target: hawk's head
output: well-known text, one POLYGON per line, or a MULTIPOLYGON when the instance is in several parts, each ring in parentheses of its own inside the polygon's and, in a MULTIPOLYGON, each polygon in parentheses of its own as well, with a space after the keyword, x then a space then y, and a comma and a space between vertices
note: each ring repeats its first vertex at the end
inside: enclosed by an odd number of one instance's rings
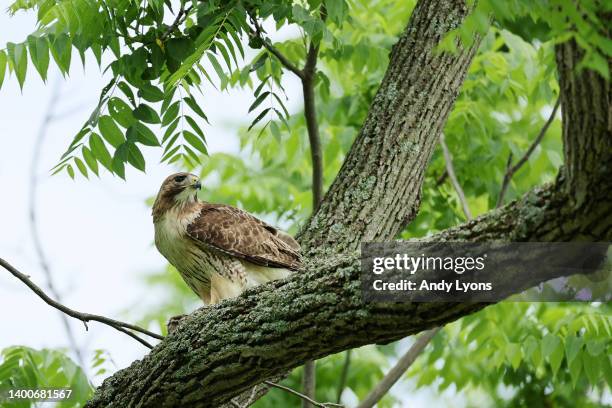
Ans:
POLYGON ((164 180, 158 193, 153 206, 153 213, 154 221, 158 219, 167 211, 177 205, 183 205, 197 201, 197 189, 201 189, 201 184, 198 177, 189 173, 182 172, 171 175, 164 180))

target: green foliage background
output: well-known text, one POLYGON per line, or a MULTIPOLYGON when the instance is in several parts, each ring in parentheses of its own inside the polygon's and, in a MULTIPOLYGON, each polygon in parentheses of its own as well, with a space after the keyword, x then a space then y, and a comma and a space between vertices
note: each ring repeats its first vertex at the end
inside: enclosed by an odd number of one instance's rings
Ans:
MULTIPOLYGON (((59 160, 55 171, 90 176, 104 171, 124 178, 126 164, 143 171, 146 167, 141 148, 159 148, 161 161, 200 174, 207 189, 202 195, 205 200, 235 204, 296 232, 312 211, 309 145, 303 111, 287 112, 282 76, 289 75, 264 46, 262 39, 252 36, 252 18, 272 19, 278 28, 288 25, 298 26, 301 36, 273 44, 296 65, 303 65, 308 42, 321 44, 315 90, 324 161, 324 180, 326 187, 332 182, 363 121, 387 67, 389 51, 406 24, 416 2, 383 0, 241 1, 17 0, 9 7, 10 12, 36 12, 39 26, 23 43, 9 43, 0 53, 0 84, 11 73, 23 87, 28 69, 34 68, 44 80, 52 62, 66 75, 74 64, 71 56, 91 52, 100 65, 105 52, 113 61, 103 68, 113 77, 101 93, 100 101, 59 160), (210 124, 205 110, 212 86, 218 91, 238 87, 252 90, 251 125, 239 131, 240 154, 208 153, 205 133, 210 124), (175 12, 188 9, 187 17, 173 26, 175 12)), ((559 94, 554 59, 554 44, 574 37, 586 53, 580 69, 592 69, 608 79, 612 44, 607 26, 600 16, 612 11, 609 2, 557 0, 479 1, 470 17, 440 44, 440 52, 449 52, 481 35, 483 40, 444 131, 458 177, 474 216, 495 208, 509 155, 521 158, 546 121, 559 94)), ((451 387, 464 395, 470 405, 599 407, 612 379, 612 321, 609 304, 503 303, 502 302, 445 327, 406 375, 413 390, 428 386, 440 391, 451 387)), ((0 360, 0 386, 75 386, 80 403, 93 391, 88 379, 62 352, 18 347, 3 350, 0 360)), ((443 177, 446 162, 438 149, 427 171, 420 214, 400 236, 404 238, 424 236, 466 221, 454 189, 443 177)), ((517 198, 536 185, 552 181, 562 163, 561 124, 558 116, 528 161, 512 179, 505 201, 517 198)), ((167 317, 193 310, 198 302, 171 267, 143 278, 143 284, 163 288, 166 297, 152 308, 130 310, 131 317, 142 325, 157 327, 164 333, 167 317)), ((382 377, 398 356, 398 346, 367 346, 353 352, 346 387, 360 400, 382 377)), ((335 402, 345 355, 333 355, 317 363, 317 400, 335 402)), ((255 406, 298 406, 295 397, 274 389, 255 406)), ((92 367, 102 377, 108 357, 100 350, 94 356, 92 367)), ((284 383, 298 389, 302 369, 296 369, 284 383)), ((378 405, 385 408, 398 403, 390 394, 378 405)))

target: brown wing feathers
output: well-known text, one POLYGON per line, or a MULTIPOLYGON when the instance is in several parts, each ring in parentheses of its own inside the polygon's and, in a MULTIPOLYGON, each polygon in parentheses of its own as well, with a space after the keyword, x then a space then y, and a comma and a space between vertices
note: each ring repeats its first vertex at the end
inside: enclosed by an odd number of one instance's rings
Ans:
POLYGON ((187 232, 191 238, 229 254, 241 258, 258 265, 296 270, 300 267, 299 244, 289 236, 249 214, 237 208, 221 204, 202 203, 202 207, 199 216, 187 226, 187 232))

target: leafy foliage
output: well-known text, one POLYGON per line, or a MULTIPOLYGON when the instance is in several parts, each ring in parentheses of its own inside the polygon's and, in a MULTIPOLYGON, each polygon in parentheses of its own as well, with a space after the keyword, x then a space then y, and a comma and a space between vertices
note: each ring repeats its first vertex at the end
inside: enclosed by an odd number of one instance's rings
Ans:
MULTIPOLYGON (((547 43, 535 46, 506 30, 492 28, 484 39, 480 49, 471 66, 465 82, 444 130, 449 148, 452 153, 455 172, 466 195, 472 213, 476 216, 495 208, 508 160, 511 154, 514 162, 523 156, 546 122, 558 93, 558 86, 555 73, 553 44, 547 43)), ((427 171, 425 185, 427 189, 418 217, 404 233, 403 237, 420 236, 444 229, 465 220, 460 204, 450 183, 439 183, 440 176, 444 174, 446 165, 442 152, 438 148, 427 171)), ((562 160, 562 150, 560 118, 555 118, 545 137, 530 157, 528 161, 512 179, 508 190, 507 199, 518 198, 534 186, 553 181, 562 160)))
POLYGON ((490 399, 489 404, 496 406, 536 406, 589 407, 602 406, 603 402, 594 397, 612 384, 612 320, 608 304, 596 306, 575 304, 504 302, 450 324, 434 339, 432 351, 412 366, 408 375, 417 379, 418 386, 433 385, 440 391, 453 385, 459 390, 481 389, 490 399))
MULTIPOLYGON (((362 14, 374 9, 374 17, 368 20, 381 26, 381 33, 398 30, 387 30, 406 23, 401 19, 414 3, 397 4, 387 0, 372 2, 353 1, 349 3, 344 0, 276 1, 228 1, 214 0, 203 2, 156 0, 137 2, 126 0, 15 0, 8 9, 12 13, 30 11, 37 14, 38 29, 20 43, 8 43, 0 53, 0 86, 8 68, 23 88, 29 61, 44 81, 52 61, 65 76, 71 68, 73 50, 77 51, 84 65, 86 52, 90 51, 101 66, 103 54, 113 59, 104 69, 112 74, 112 79, 102 92, 98 104, 73 140, 55 168, 58 172, 64 170, 73 177, 77 169, 85 177, 92 173, 98 175, 100 166, 124 179, 126 163, 144 172, 146 166, 142 152, 142 147, 163 147, 161 160, 194 168, 207 153, 205 133, 201 127, 208 119, 194 91, 202 91, 203 82, 209 82, 223 90, 229 86, 251 86, 253 79, 259 81, 249 112, 263 106, 256 114, 251 127, 272 115, 286 124, 288 113, 277 91, 264 89, 264 84, 274 83, 279 89, 282 70, 279 61, 264 50, 253 63, 239 70, 240 61, 245 57, 244 43, 255 49, 261 49, 267 40, 257 28, 257 21, 272 18, 278 27, 295 24, 304 32, 305 42, 321 43, 330 66, 332 57, 341 68, 349 61, 356 66, 354 71, 375 70, 363 74, 366 80, 377 75, 377 67, 383 66, 387 55, 382 55, 395 38, 391 36, 373 46, 366 26, 358 26, 365 20, 362 14), (163 134, 161 140, 155 136, 158 128, 163 134)), ((467 21, 444 41, 441 49, 455 49, 457 36, 469 44, 475 33, 485 34, 489 27, 490 15, 495 15, 495 25, 512 31, 530 42, 535 39, 552 42, 575 38, 585 51, 583 66, 609 77, 607 60, 612 56, 612 43, 606 35, 606 27, 601 16, 609 10, 604 2, 586 1, 577 3, 569 0, 537 1, 514 0, 510 1, 485 0, 479 1, 467 21)), ((297 66, 304 60, 306 51, 301 41, 289 41, 282 49, 297 66)), ((329 96, 330 81, 325 71, 318 71, 317 83, 324 88, 320 96, 329 96)), ((344 81, 354 81, 358 78, 345 75, 344 81)))
MULTIPOLYGON (((0 393, 12 389, 68 388, 72 390, 71 396, 68 400, 57 403, 57 407, 65 408, 72 407, 81 407, 92 394, 93 389, 83 370, 62 352, 48 349, 37 350, 23 346, 13 346, 0 351, 0 393)), ((3 407, 12 408, 27 408, 32 406, 32 402, 28 400, 20 400, 12 402, 1 401, 3 407)))

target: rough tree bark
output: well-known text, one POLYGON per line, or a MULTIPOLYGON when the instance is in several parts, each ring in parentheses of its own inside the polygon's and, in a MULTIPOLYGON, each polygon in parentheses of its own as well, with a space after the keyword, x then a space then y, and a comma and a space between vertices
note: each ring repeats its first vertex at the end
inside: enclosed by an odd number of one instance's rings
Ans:
MULTIPOLYGON (((456 55, 436 54, 432 51, 442 36, 461 22, 468 11, 463 1, 420 0, 407 28, 392 51, 389 69, 374 101, 367 119, 337 178, 316 214, 299 237, 308 259, 303 271, 286 280, 274 282, 251 290, 236 299, 196 311, 148 355, 104 381, 86 406, 93 407, 130 407, 219 406, 265 380, 311 360, 364 344, 385 343, 449 322, 482 308, 485 304, 443 303, 387 304, 363 303, 361 296, 358 245, 362 240, 390 240, 417 212, 424 170, 463 80, 475 49, 463 50, 456 55)), ((588 71, 574 72, 581 55, 575 43, 561 44, 557 49, 561 86, 566 167, 561 170, 555 183, 535 189, 520 199, 462 225, 428 238, 439 241, 484 241, 489 240, 530 241, 609 240, 612 234, 612 209, 608 201, 612 190, 611 142, 612 138, 611 88, 602 78, 588 71)), ((552 277, 532 271, 513 277, 514 289, 527 288, 552 277)), ((502 282, 502 277, 490 276, 502 282)))

